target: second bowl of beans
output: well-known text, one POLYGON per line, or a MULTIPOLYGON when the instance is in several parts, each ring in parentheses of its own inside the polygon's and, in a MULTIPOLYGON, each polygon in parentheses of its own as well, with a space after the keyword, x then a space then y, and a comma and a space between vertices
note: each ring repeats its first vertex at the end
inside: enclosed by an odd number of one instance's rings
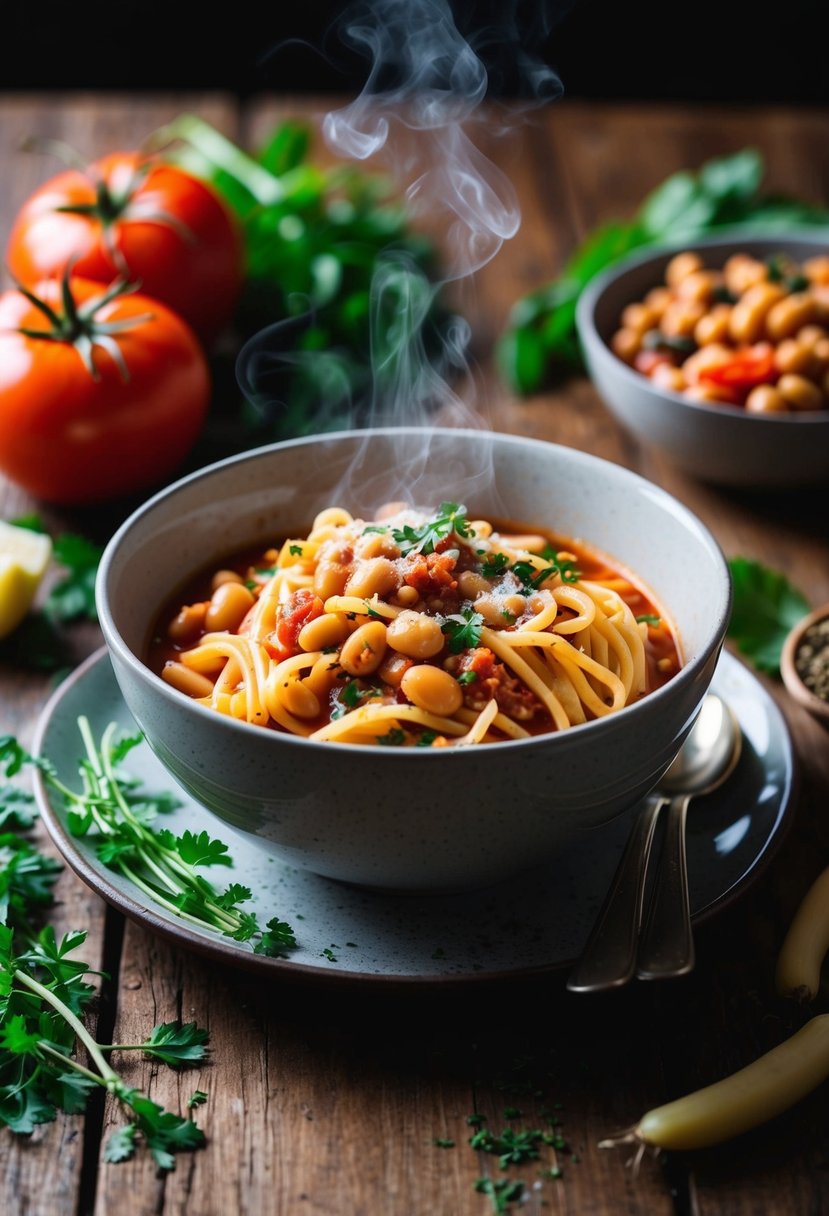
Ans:
POLYGON ((622 261, 589 284, 579 303, 578 322, 588 368, 609 409, 642 441, 661 449, 676 463, 697 476, 724 484, 783 488, 829 477, 829 234, 822 240, 819 233, 763 237, 732 232, 672 249, 650 250, 622 261))

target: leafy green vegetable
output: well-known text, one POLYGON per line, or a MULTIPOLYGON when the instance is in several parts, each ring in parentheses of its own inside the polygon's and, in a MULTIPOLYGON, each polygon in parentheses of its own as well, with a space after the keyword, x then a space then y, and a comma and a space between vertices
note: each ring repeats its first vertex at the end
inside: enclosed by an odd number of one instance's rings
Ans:
POLYGON ((810 609, 809 603, 797 588, 793 586, 782 572, 769 568, 754 560, 742 557, 736 557, 729 560, 733 589, 733 606, 727 634, 759 670, 775 675, 779 674, 780 656, 787 633, 810 609))
MULTIPOLYGON (((96 989, 85 980, 93 973, 85 962, 75 957, 87 934, 73 930, 59 939, 50 923, 37 929, 38 916, 52 903, 52 887, 62 866, 41 854, 25 836, 10 831, 0 838, 0 1124, 19 1134, 30 1134, 37 1125, 54 1120, 59 1109, 69 1114, 83 1113, 92 1091, 101 1086, 114 1096, 130 1120, 111 1135, 105 1149, 106 1160, 116 1162, 131 1158, 141 1138, 162 1170, 174 1169, 176 1152, 200 1148, 206 1139, 193 1120, 167 1111, 125 1082, 106 1059, 111 1051, 131 1049, 125 1046, 98 1044, 82 1020, 96 989), (74 1056, 79 1045, 84 1049, 85 1064, 74 1056)), ((177 1067, 203 1059, 208 1034, 193 1024, 169 1023, 154 1027, 146 1042, 135 1047, 177 1067)), ((8 776, 32 759, 8 737, 0 746, 0 761, 8 776)), ((39 761, 41 769, 48 774, 51 768, 39 761)))
POLYGON ((156 142, 167 149, 165 155, 214 185, 241 221, 246 251, 246 287, 237 320, 243 334, 251 335, 269 326, 268 338, 256 344, 257 370, 255 380, 243 376, 243 390, 254 405, 249 421, 270 435, 308 433, 342 424, 348 410, 413 387, 406 381, 416 360, 408 358, 414 346, 422 349, 429 363, 441 367, 446 360, 444 337, 451 319, 432 282, 436 257, 431 241, 410 229, 404 208, 390 200, 390 182, 349 165, 323 169, 310 162, 311 136, 306 125, 290 121, 277 127, 257 155, 248 155, 199 117, 184 114, 157 134, 156 142), (261 351, 270 368, 263 376, 261 351))
POLYGON ((454 533, 463 540, 475 535, 466 517, 466 509, 465 505, 449 502, 442 502, 438 508, 436 517, 417 527, 407 525, 400 529, 394 529, 392 535, 402 554, 419 553, 426 555, 434 552, 438 543, 454 533))
POLYGON ((507 329, 498 346, 497 357, 501 374, 517 393, 528 394, 539 391, 556 369, 581 368, 582 362, 575 324, 576 306, 582 290, 596 274, 635 249, 651 245, 679 244, 731 225, 783 233, 797 226, 829 223, 829 210, 786 198, 770 196, 761 191, 764 166, 759 152, 746 148, 734 154, 707 162, 695 173, 684 171, 673 174, 646 198, 630 222, 610 222, 597 229, 575 251, 558 279, 515 303, 507 329))

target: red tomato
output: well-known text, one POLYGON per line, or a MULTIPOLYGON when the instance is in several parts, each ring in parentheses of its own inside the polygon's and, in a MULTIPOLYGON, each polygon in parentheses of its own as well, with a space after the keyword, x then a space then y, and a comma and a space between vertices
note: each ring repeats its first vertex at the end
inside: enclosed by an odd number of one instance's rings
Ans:
MULTIPOLYGON (((22 293, 13 290, 0 294, 0 470, 37 497, 62 504, 87 504, 116 498, 159 482, 177 468, 201 431, 210 396, 210 378, 205 355, 194 333, 178 315, 157 301, 139 294, 121 295, 94 311, 92 320, 76 322, 74 341, 71 334, 56 340, 32 335, 32 331, 49 334, 55 327, 22 293), (136 323, 106 334, 106 325, 133 317, 136 323), (84 354, 93 359, 95 375, 85 364, 84 354)), ((79 309, 105 291, 98 282, 72 278, 70 288, 79 309)), ((60 284, 52 281, 38 285, 37 294, 61 320, 64 316, 60 284)))
POLYGON ((737 349, 733 355, 719 363, 701 368, 699 372, 699 379, 739 392, 775 380, 776 374, 773 347, 767 343, 759 343, 754 346, 737 349))
POLYGON ((87 173, 71 168, 43 184, 24 204, 11 231, 6 257, 9 268, 18 281, 29 287, 46 278, 61 278, 70 263, 73 274, 108 284, 118 276, 137 281, 140 290, 179 312, 205 340, 213 338, 232 316, 242 283, 243 261, 241 238, 234 219, 216 194, 203 182, 174 166, 143 162, 137 152, 118 152, 94 162, 87 173))
POLYGON ((275 639, 283 658, 298 653, 298 636, 303 626, 323 613, 324 609, 322 600, 311 590, 301 589, 294 592, 286 602, 279 607, 275 639))

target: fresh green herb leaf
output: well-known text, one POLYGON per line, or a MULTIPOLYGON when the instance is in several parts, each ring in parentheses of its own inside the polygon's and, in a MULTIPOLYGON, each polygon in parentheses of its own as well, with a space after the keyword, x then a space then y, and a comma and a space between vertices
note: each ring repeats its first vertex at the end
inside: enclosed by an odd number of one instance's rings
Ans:
POLYGON ((782 572, 769 568, 754 560, 736 556, 729 560, 733 589, 733 604, 727 634, 758 669, 771 675, 778 675, 782 647, 788 632, 810 609, 809 603, 797 588, 793 586, 782 572))
POLYGON ((438 543, 454 533, 463 540, 475 535, 466 517, 466 509, 465 505, 449 502, 442 502, 438 508, 436 516, 422 525, 415 527, 407 525, 400 529, 394 529, 392 533, 393 538, 400 548, 402 554, 419 553, 426 555, 434 552, 438 543))
POLYGON ((187 1108, 191 1110, 206 1103, 208 1099, 208 1095, 206 1092, 199 1090, 195 1090, 187 1100, 187 1108))
POLYGON ((276 918, 272 918, 267 923, 264 931, 260 933, 259 939, 254 946, 254 953, 272 957, 286 958, 286 951, 297 948, 298 944, 291 926, 286 922, 280 921, 276 918))
POLYGON ((431 747, 437 737, 438 737, 436 732, 428 730, 424 730, 419 737, 416 744, 417 747, 431 747))
POLYGON ((279 333, 286 362, 271 374, 266 392, 260 383, 249 386, 250 408, 245 418, 259 439, 329 430, 368 410, 371 402, 405 390, 411 382, 412 348, 439 370, 446 357, 445 337, 452 319, 435 286, 436 246, 432 240, 412 228, 405 208, 390 197, 391 179, 367 173, 364 166, 319 167, 312 162, 311 128, 292 122, 278 125, 258 155, 249 155, 200 118, 182 114, 160 134, 171 155, 187 170, 210 182, 238 216, 245 246, 246 284, 236 321, 240 333, 253 334, 276 321, 286 322, 279 333))
POLYGON ((474 1187, 475 1191, 486 1195, 490 1198, 493 1212, 499 1215, 507 1211, 507 1205, 513 1203, 519 1203, 524 1195, 524 1183, 519 1180, 513 1180, 504 1178, 495 1180, 487 1177, 483 1177, 476 1180, 474 1187))
POLYGON ((462 685, 469 684, 475 682, 478 678, 477 672, 471 670, 461 673, 457 678, 457 682, 462 685))
POLYGON ((297 556, 301 557, 303 554, 303 549, 302 545, 298 544, 291 544, 289 547, 289 554, 292 556, 297 556))
POLYGON ((644 623, 657 628, 661 623, 661 617, 653 614, 642 614, 635 618, 637 623, 644 623))
POLYGON ((382 696, 380 689, 363 686, 358 680, 351 679, 342 688, 337 690, 332 702, 331 719, 338 719, 346 713, 358 707, 364 700, 382 696))
POLYGON ((85 538, 74 534, 62 534, 54 539, 53 560, 66 569, 66 575, 51 590, 44 604, 44 610, 48 618, 54 621, 67 622, 83 618, 96 621, 95 584, 98 566, 103 549, 85 538))
POLYGON ((555 551, 547 546, 541 556, 550 564, 540 570, 535 567, 531 561, 523 560, 514 563, 510 568, 528 593, 539 589, 547 579, 558 576, 564 584, 572 584, 577 583, 581 576, 574 562, 567 559, 560 559, 555 551))
POLYGON ((505 572, 509 565, 509 556, 503 553, 498 552, 487 554, 481 568, 481 574, 486 578, 493 579, 499 576, 505 572))
POLYGON ((193 1023, 170 1022, 156 1025, 145 1042, 134 1047, 125 1048, 122 1044, 117 1046, 117 1050, 141 1050, 144 1054, 160 1060, 173 1068, 188 1065, 204 1060, 209 1033, 193 1023))
MULTIPOLYGON (((38 1125, 55 1119, 58 1109, 70 1114, 82 1113, 94 1088, 107 1088, 129 1114, 128 1122, 111 1135, 104 1150, 107 1161, 123 1161, 133 1155, 139 1134, 162 1169, 174 1168, 176 1151, 201 1147, 205 1135, 192 1121, 168 1112, 125 1083, 105 1057, 113 1049, 96 1042, 82 1019, 95 990, 84 978, 93 973, 75 954, 87 935, 73 930, 58 938, 51 923, 37 930, 38 915, 52 903, 52 886, 61 866, 43 855, 22 835, 10 831, 0 838, 0 905, 5 923, 0 926, 0 1124, 19 1134, 30 1134, 38 1125)), ((195 1027, 157 1026, 142 1049, 175 1064, 197 1059, 203 1053, 206 1034, 195 1027)), ((68 794, 46 762, 36 760, 7 738, 3 751, 10 767, 36 762, 52 785, 68 794)))
POLYGON ((175 840, 176 850, 183 860, 193 866, 200 865, 204 866, 219 865, 232 866, 233 862, 230 856, 227 844, 217 839, 211 839, 206 831, 195 834, 186 829, 183 834, 175 840))
POLYGON ((381 745, 395 747, 404 745, 406 740, 405 732, 401 728, 393 727, 385 735, 377 737, 376 742, 381 745))
POLYGON ((480 640, 481 630, 484 624, 484 617, 472 608, 468 606, 457 613, 437 618, 442 631, 448 637, 448 647, 451 653, 457 654, 477 646, 480 640))

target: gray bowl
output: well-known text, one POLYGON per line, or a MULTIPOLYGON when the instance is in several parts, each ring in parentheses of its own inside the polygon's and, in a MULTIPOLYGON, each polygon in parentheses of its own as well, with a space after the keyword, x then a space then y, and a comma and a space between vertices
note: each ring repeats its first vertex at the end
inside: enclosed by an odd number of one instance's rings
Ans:
POLYGON ((730 611, 730 580, 721 551, 705 527, 674 498, 624 468, 568 448, 482 431, 400 429, 331 434, 273 445, 213 465, 159 493, 128 519, 109 543, 100 566, 96 595, 101 624, 122 695, 153 749, 176 779, 217 817, 291 863, 326 876, 372 887, 445 890, 484 885, 548 860, 577 835, 603 825, 652 788, 680 747, 712 678, 730 611), (337 503, 369 518, 378 504, 408 491, 414 501, 431 506, 448 497, 466 503, 473 517, 498 517, 588 540, 638 574, 676 625, 684 652, 684 667, 667 685, 615 715, 553 734, 462 749, 400 749, 315 742, 225 718, 177 693, 150 671, 143 661, 151 628, 162 606, 190 574, 240 548, 301 533, 320 509, 337 503))
POLYGON ((767 416, 749 414, 739 406, 700 403, 660 387, 624 363, 610 349, 609 342, 626 304, 642 299, 649 289, 663 282, 665 267, 679 248, 700 251, 708 267, 721 267, 732 253, 743 251, 762 257, 784 251, 799 260, 829 252, 829 234, 822 230, 788 235, 758 237, 749 231, 732 230, 727 234, 632 255, 594 278, 582 293, 577 308, 577 326, 588 370, 609 411, 641 441, 663 451, 675 464, 695 476, 722 485, 764 488, 794 487, 824 480, 829 476, 829 411, 767 416))

